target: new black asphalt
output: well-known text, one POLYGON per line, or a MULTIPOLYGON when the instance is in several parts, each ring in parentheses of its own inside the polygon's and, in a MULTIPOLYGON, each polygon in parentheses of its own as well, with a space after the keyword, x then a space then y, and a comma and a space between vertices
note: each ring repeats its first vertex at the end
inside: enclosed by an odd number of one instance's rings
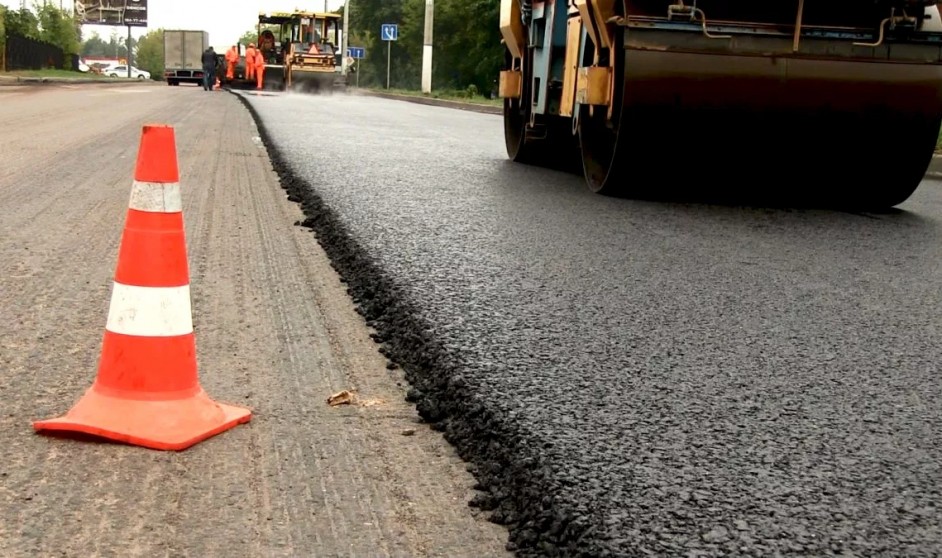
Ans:
POLYGON ((942 296, 942 189, 928 181, 900 209, 877 215, 820 210, 618 199, 590 194, 579 176, 514 164, 505 158, 501 117, 373 98, 254 95, 240 94, 262 127, 263 139, 291 198, 302 202, 307 221, 339 270, 390 359, 405 368, 421 415, 441 428, 478 475, 483 493, 475 502, 511 528, 510 546, 521 556, 937 556, 942 554, 942 406, 939 303, 942 296))

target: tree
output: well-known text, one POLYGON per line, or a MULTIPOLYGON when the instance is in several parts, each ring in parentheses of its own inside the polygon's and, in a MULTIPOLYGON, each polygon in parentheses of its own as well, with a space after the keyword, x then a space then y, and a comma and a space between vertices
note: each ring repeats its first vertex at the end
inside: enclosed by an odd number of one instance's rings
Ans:
MULTIPOLYGON (((7 9, 4 5, 0 5, 0 48, 5 48, 6 40, 6 32, 5 21, 7 9)), ((4 68, 0 68, 1 72, 4 68)))
MULTIPOLYGON (((400 25, 400 41, 387 45, 379 36, 381 24, 399 22, 402 16, 404 0, 359 0, 349 7, 349 31, 352 36, 362 39, 361 46, 367 49, 368 57, 359 64, 360 81, 361 85, 385 85, 386 79, 387 46, 390 47, 392 62, 391 82, 393 87, 407 87, 410 74, 410 55, 401 47, 402 41, 407 40, 409 29, 400 25)), ((418 84, 419 75, 413 81, 418 84)))
POLYGON ((165 62, 164 55, 164 30, 161 28, 147 33, 139 39, 135 53, 136 65, 139 68, 149 72, 154 80, 158 80, 162 78, 164 71, 165 62))
POLYGON ((81 48, 78 30, 72 15, 50 4, 38 5, 38 19, 39 34, 38 39, 58 47, 67 55, 80 53, 81 48))
POLYGON ((242 45, 247 45, 251 43, 258 43, 258 30, 253 28, 254 29, 249 30, 242 34, 240 38, 238 39, 238 43, 242 45))
MULTIPOLYGON (((433 89, 459 89, 489 92, 498 76, 503 54, 499 29, 499 12, 500 0, 437 0, 435 7, 433 73, 433 89)), ((424 38, 425 0, 357 0, 350 8, 350 45, 366 47, 369 56, 359 66, 361 85, 386 85, 387 47, 391 54, 391 87, 417 89, 420 85, 424 38), (379 37, 380 26, 385 23, 398 23, 400 38, 389 45, 379 37)))
POLYGON ((33 12, 27 9, 21 9, 19 10, 7 10, 5 13, 5 25, 7 33, 39 40, 39 21, 33 12))
POLYGON ((109 44, 104 41, 97 33, 93 33, 87 40, 83 42, 81 49, 81 54, 86 57, 106 57, 113 55, 114 51, 113 47, 109 52, 109 44))
POLYGON ((439 86, 465 90, 472 85, 480 92, 489 92, 498 76, 504 53, 499 30, 499 2, 494 0, 441 0, 436 4, 435 35, 434 77, 439 86))

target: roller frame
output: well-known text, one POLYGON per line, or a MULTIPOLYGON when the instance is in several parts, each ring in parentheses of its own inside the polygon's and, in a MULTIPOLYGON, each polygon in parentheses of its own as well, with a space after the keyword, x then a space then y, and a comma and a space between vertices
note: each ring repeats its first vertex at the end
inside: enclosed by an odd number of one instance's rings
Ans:
MULTIPOLYGON (((726 112, 736 125, 748 124, 748 115, 755 111, 775 113, 787 129, 792 113, 811 123, 808 129, 791 130, 799 136, 792 146, 800 158, 802 137, 811 138, 817 123, 828 133, 827 126, 833 123, 841 130, 876 132, 871 155, 890 154, 903 165, 897 171, 874 170, 880 177, 916 185, 928 165, 935 142, 930 130, 942 122, 942 32, 937 8, 928 7, 928 18, 885 19, 876 29, 845 29, 817 26, 803 21, 802 9, 809 0, 797 4, 792 30, 776 25, 710 20, 702 13, 686 17, 623 16, 617 0, 574 0, 569 7, 565 1, 541 3, 534 7, 534 18, 566 15, 568 36, 561 52, 552 48, 560 43, 544 39, 523 21, 530 44, 548 71, 521 76, 536 87, 537 79, 551 74, 557 58, 563 62, 562 91, 555 92, 541 85, 529 116, 532 129, 564 121, 572 133, 579 134, 581 119, 592 118, 598 123, 603 109, 608 128, 619 128, 622 111, 616 104, 625 103, 629 113, 648 112, 666 115, 665 124, 674 112, 696 116, 706 109, 726 112), (598 58, 605 45, 621 44, 628 61, 626 73, 610 66, 617 57, 598 58), (572 26, 580 26, 579 56, 573 54, 572 26), (600 94, 599 80, 611 76, 608 95, 600 94), (932 23, 931 32, 914 32, 928 22, 932 23), (688 95, 677 84, 692 86, 688 95), (625 98, 616 94, 624 83, 625 98), (896 136, 916 139, 901 141, 896 136)), ((859 199, 870 205, 895 205, 908 198, 908 186, 892 186, 898 193, 881 196, 876 185, 859 199)), ((620 150, 618 165, 645 164, 645 158, 620 150)), ((617 172, 625 182, 640 182, 638 169, 617 172)), ((594 187, 599 193, 631 192, 635 187, 594 187)), ((643 145, 639 120, 634 145, 643 145)), ((835 145, 835 151, 847 155, 844 145, 835 145)), ((642 122, 656 128, 657 123, 648 118, 642 122)), ((737 160, 727 155, 734 171, 737 160)))

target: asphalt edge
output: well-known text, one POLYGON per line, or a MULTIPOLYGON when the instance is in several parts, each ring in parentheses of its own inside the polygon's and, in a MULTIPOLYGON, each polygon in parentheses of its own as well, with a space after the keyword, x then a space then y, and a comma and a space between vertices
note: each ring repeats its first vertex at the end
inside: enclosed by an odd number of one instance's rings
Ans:
POLYGON ((499 412, 500 400, 482 401, 480 395, 472 391, 460 372, 460 355, 451 354, 431 337, 429 325, 419 318, 414 308, 350 234, 337 215, 316 192, 315 186, 296 174, 273 143, 264 123, 246 96, 231 91, 251 114, 281 186, 287 193, 289 201, 298 202, 306 219, 295 224, 311 229, 347 288, 358 312, 375 331, 374 340, 380 345, 379 352, 402 369, 409 386, 406 400, 414 405, 421 418, 450 443, 475 477, 477 494, 467 504, 486 512, 489 521, 506 527, 510 533, 506 548, 521 557, 580 554, 580 539, 589 531, 585 519, 575 510, 564 510, 554 505, 552 471, 542 460, 539 449, 529 445, 509 414, 499 412))
POLYGON ((934 154, 931 160, 925 176, 931 179, 942 179, 942 154, 934 154))
POLYGON ((380 92, 364 89, 351 89, 350 92, 356 95, 371 96, 394 100, 410 102, 418 104, 469 111, 487 114, 501 115, 503 111, 502 107, 457 101, 407 95, 380 92))
POLYGON ((5 86, 48 85, 69 85, 73 84, 88 85, 142 85, 154 80, 123 80, 117 79, 105 81, 101 79, 85 78, 58 78, 15 76, 0 76, 0 87, 5 86))

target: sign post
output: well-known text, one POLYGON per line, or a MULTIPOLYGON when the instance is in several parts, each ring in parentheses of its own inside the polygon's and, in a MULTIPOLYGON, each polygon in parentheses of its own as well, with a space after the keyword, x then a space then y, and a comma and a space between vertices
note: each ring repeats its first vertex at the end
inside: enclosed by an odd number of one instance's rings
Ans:
POLYGON ((391 51, 391 42, 398 40, 398 24, 382 24, 381 29, 381 39, 387 42, 387 80, 386 89, 388 90, 390 86, 391 51))
POLYGON ((132 36, 131 32, 132 26, 128 24, 127 29, 128 33, 127 38, 127 77, 130 79, 132 76, 132 72, 131 72, 133 60, 132 55, 132 44, 131 46, 132 36))
MULTIPOLYGON (((348 34, 349 26, 349 0, 345 0, 343 7, 342 39, 342 51, 346 52, 349 46, 348 34)), ((346 78, 348 71, 348 64, 345 56, 343 59, 341 71, 343 76, 346 78)))
POLYGON ((422 79, 422 89, 423 93, 430 93, 432 85, 432 65, 433 43, 433 28, 434 6, 434 0, 426 0, 425 24, 423 54, 422 79))
MULTIPOLYGON (((361 47, 348 47, 346 50, 345 60, 349 59, 352 60, 357 61, 357 68, 356 75, 357 73, 356 86, 358 89, 359 85, 359 63, 358 61, 363 59, 366 57, 366 53, 365 48, 361 47)), ((348 61, 348 68, 350 64, 348 61)))

